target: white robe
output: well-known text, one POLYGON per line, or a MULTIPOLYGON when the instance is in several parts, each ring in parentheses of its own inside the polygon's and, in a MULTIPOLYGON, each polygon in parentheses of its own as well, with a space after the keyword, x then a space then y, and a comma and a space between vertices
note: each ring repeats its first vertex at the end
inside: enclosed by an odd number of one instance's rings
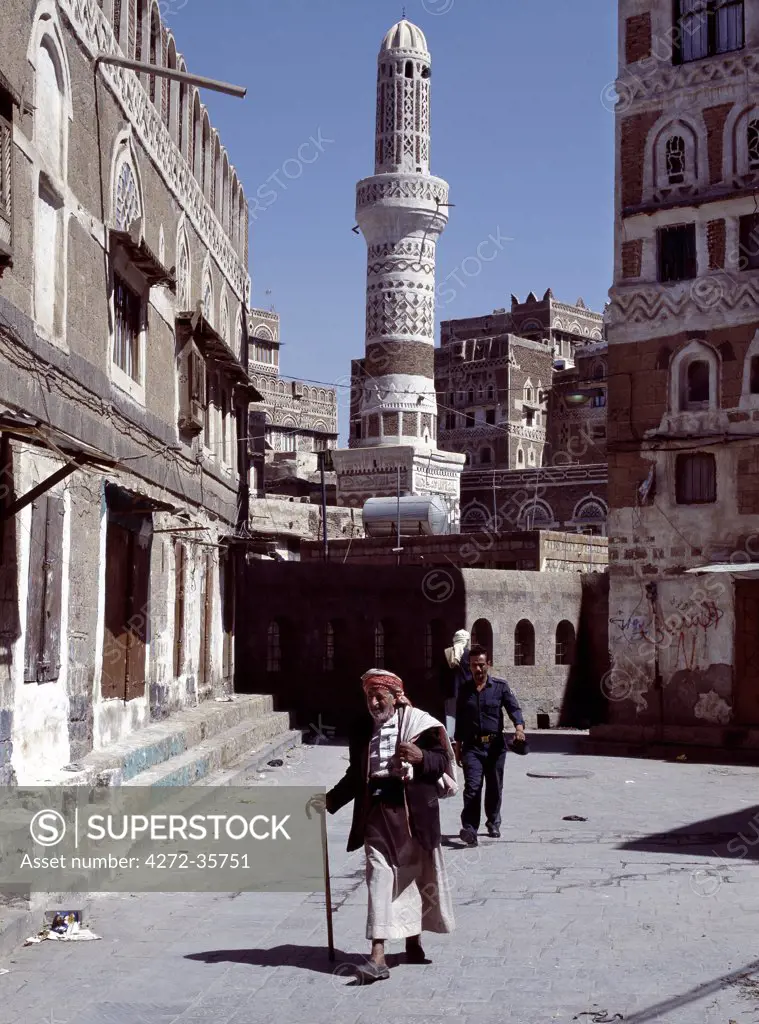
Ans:
MULTIPOLYGON (((425 850, 410 833, 406 806, 395 808, 380 804, 374 807, 368 816, 365 835, 366 875, 369 894, 366 938, 370 940, 398 940, 418 935, 423 931, 449 933, 455 928, 450 887, 440 845, 433 851, 425 850)), ((443 729, 449 762, 448 768, 449 782, 455 786, 456 769, 453 751, 447 733, 439 722, 419 709, 405 707, 399 738, 401 742, 412 741, 429 728, 443 729)), ((404 775, 408 778, 413 766, 403 763, 404 775)))

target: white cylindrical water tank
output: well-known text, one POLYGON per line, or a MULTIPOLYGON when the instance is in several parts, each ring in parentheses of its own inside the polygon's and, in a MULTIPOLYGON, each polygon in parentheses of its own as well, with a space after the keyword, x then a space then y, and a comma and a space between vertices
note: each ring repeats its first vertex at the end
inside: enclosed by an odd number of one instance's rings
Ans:
POLYGON ((424 535, 440 535, 448 532, 448 511, 443 499, 437 496, 411 496, 401 496, 400 501, 395 497, 380 497, 367 499, 363 507, 362 516, 365 533, 368 537, 397 536, 399 518, 401 536, 424 535))

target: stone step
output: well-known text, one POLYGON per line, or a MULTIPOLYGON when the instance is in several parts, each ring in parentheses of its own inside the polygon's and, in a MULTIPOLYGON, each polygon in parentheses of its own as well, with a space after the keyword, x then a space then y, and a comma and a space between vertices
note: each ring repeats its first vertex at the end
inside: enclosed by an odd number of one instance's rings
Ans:
POLYGON ((253 751, 290 732, 289 714, 285 712, 271 712, 265 716, 245 721, 222 732, 212 738, 201 741, 184 753, 175 756, 162 763, 140 773, 123 782, 123 786, 191 786, 245 754, 253 751))
MULTIPOLYGON (((250 695, 237 695, 230 701, 218 702, 210 701, 188 710, 177 712, 165 721, 153 724, 102 750, 92 751, 78 762, 82 770, 61 772, 57 778, 48 780, 42 785, 118 785, 126 783, 168 761, 190 753, 203 743, 239 725, 266 719, 273 713, 273 699, 270 695, 254 694, 250 695)), ((277 718, 281 732, 289 728, 289 720, 284 724, 277 718)), ((264 732, 263 742, 271 737, 264 732)))

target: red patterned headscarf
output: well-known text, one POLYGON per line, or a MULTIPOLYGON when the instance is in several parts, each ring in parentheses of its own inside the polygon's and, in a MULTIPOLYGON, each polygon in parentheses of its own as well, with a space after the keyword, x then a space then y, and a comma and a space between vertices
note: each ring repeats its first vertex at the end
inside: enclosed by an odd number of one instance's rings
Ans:
POLYGON ((403 681, 396 675, 383 669, 374 668, 365 673, 361 678, 362 685, 365 693, 374 688, 382 688, 388 690, 394 698, 396 706, 400 705, 411 706, 411 703, 405 694, 403 681))

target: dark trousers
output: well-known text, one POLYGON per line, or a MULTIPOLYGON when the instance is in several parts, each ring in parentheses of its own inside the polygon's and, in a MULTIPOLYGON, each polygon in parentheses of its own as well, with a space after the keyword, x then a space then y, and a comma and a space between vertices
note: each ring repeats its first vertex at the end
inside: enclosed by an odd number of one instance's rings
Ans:
POLYGON ((484 800, 487 825, 499 829, 501 822, 501 808, 506 751, 505 742, 499 738, 491 743, 487 748, 483 746, 465 747, 462 754, 462 761, 465 781, 463 801, 464 805, 461 817, 462 828, 476 832, 480 827, 483 783, 485 790, 484 800))

